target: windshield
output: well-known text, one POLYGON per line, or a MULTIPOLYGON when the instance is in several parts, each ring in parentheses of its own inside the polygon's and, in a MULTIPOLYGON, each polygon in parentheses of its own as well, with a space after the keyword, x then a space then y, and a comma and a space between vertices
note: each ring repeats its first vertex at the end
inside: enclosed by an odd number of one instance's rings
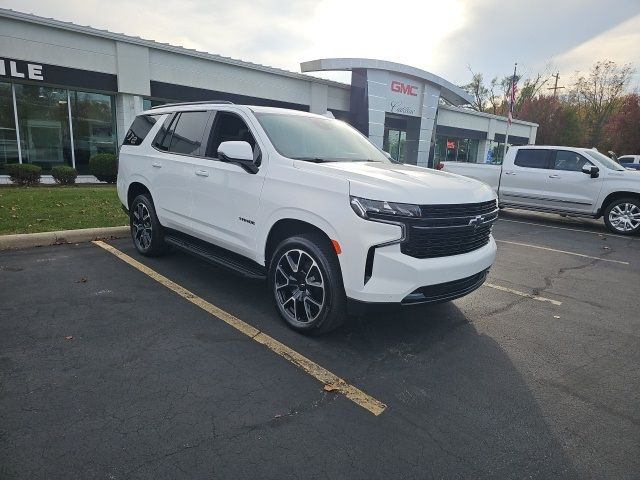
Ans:
POLYGON ((624 171, 626 169, 610 158, 599 152, 595 150, 585 150, 586 154, 600 163, 607 168, 614 170, 620 171, 624 171))
POLYGON ((387 163, 392 163, 387 157, 355 129, 343 122, 334 119, 296 115, 261 113, 255 114, 276 149, 281 155, 294 159, 321 162, 328 161, 371 161, 387 163))

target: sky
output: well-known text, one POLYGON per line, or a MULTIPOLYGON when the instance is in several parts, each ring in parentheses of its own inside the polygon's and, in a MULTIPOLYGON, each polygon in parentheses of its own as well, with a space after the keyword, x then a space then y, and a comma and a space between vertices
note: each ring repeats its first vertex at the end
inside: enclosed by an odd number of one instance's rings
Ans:
MULTIPOLYGON (((511 74, 515 61, 524 77, 539 73, 560 73, 560 84, 570 85, 577 71, 586 71, 597 60, 613 60, 619 63, 631 63, 636 69, 631 88, 640 88, 640 0, 389 0, 385 1, 373 0, 139 0, 135 2, 117 0, 0 0, 1 7, 163 42, 298 72, 302 61, 332 57, 362 57, 389 60, 414 66, 437 74, 458 85, 469 82, 471 70, 482 73, 486 79, 511 74)), ((344 73, 329 73, 322 76, 348 82, 350 77, 344 73)))

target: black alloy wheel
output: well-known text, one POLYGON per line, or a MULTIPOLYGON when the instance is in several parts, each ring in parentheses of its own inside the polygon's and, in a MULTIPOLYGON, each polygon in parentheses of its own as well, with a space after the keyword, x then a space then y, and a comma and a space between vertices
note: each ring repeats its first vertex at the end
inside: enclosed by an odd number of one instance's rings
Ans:
POLYGON ((324 333, 339 327, 346 320, 346 298, 338 258, 329 240, 319 233, 305 233, 282 241, 271 257, 269 272, 269 282, 275 305, 280 315, 292 329, 305 333, 324 333))

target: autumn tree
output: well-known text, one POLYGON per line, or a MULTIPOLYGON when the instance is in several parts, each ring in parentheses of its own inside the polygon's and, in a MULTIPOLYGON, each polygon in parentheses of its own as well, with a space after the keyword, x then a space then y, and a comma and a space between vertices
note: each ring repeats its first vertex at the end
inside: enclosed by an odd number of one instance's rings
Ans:
POLYGON ((604 129, 605 145, 610 149, 620 155, 640 153, 640 95, 636 94, 629 94, 623 98, 620 109, 611 118, 604 129))
POLYGON ((600 145, 603 139, 604 127, 619 107, 634 70, 630 64, 620 66, 612 61, 598 61, 593 66, 587 75, 579 75, 574 87, 574 93, 587 125, 587 141, 590 146, 600 145))

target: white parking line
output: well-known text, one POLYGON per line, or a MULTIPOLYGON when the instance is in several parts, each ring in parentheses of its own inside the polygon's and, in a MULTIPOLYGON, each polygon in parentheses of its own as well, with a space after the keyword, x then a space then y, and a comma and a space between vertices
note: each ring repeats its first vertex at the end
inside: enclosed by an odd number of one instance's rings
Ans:
POLYGON ((506 292, 520 296, 532 299, 543 302, 548 302, 554 305, 558 306, 562 305, 562 302, 544 297, 520 291, 506 287, 490 283, 484 283, 483 286, 506 292))
POLYGON ((581 229, 548 225, 531 222, 524 221, 499 218, 498 221, 505 222, 517 223, 542 227, 546 228, 559 229, 576 232, 585 233, 604 236, 609 237, 613 237, 622 238, 626 240, 637 240, 638 238, 634 237, 615 234, 607 232, 602 232, 592 231, 581 229))
POLYGON ((566 254, 569 255, 598 260, 606 262, 621 264, 625 265, 629 265, 629 262, 610 259, 594 256, 573 252, 566 251, 543 246, 529 244, 523 243, 504 240, 496 240, 496 242, 532 248, 566 254))

